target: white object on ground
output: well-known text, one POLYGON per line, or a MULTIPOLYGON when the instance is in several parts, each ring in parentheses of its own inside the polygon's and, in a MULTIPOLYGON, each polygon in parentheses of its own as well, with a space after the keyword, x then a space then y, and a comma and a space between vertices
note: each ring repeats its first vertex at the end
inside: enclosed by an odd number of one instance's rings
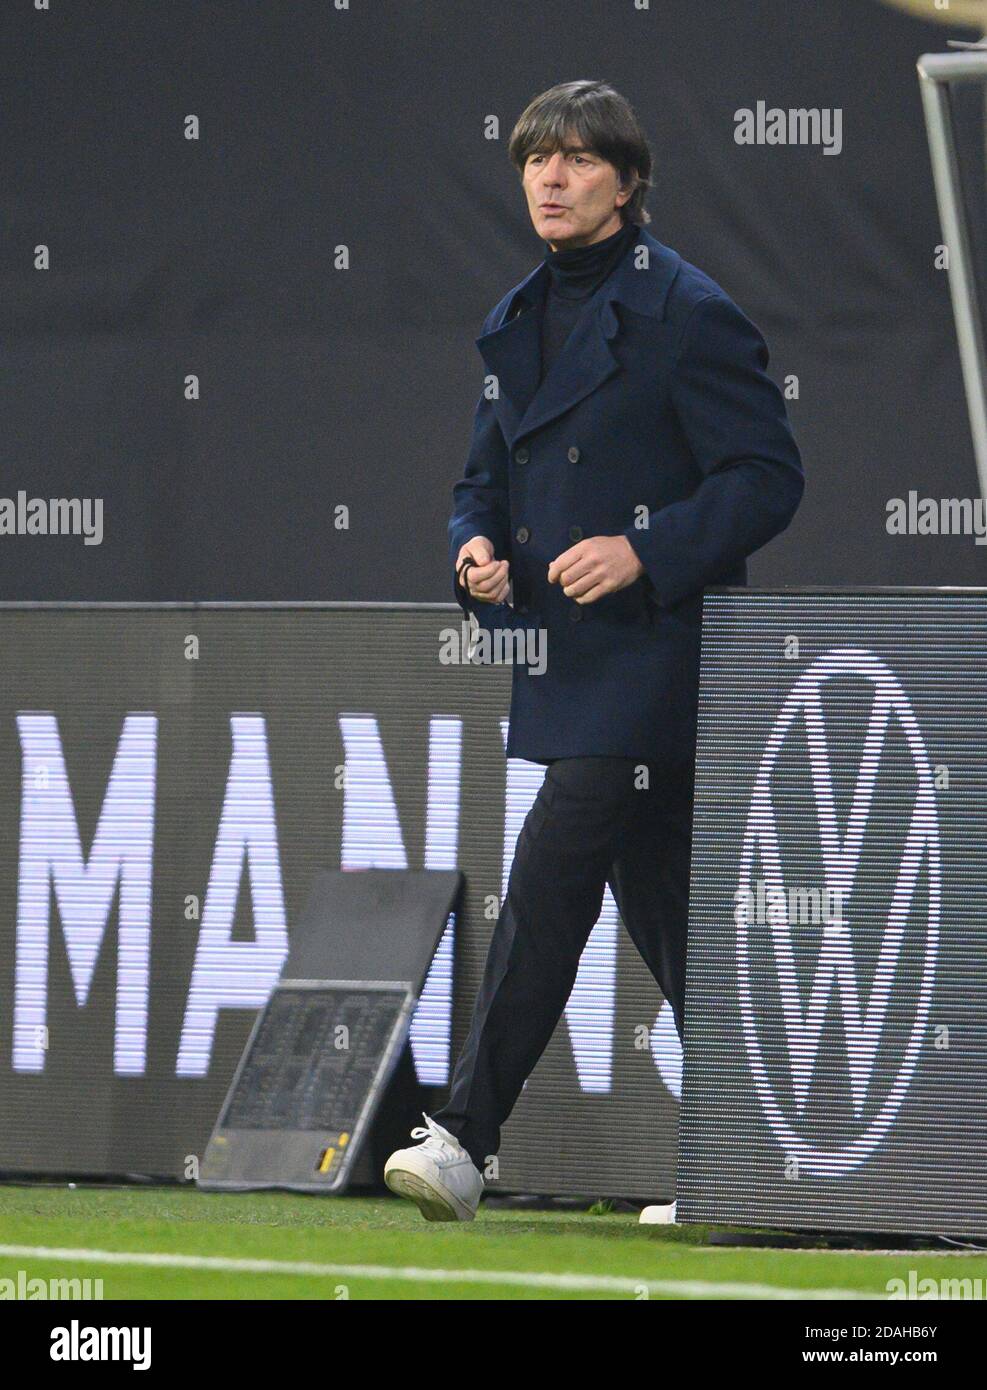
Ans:
POLYGON ((650 1205, 643 1208, 640 1214, 639 1224, 676 1224, 676 1214, 677 1200, 669 1204, 655 1205, 650 1205))

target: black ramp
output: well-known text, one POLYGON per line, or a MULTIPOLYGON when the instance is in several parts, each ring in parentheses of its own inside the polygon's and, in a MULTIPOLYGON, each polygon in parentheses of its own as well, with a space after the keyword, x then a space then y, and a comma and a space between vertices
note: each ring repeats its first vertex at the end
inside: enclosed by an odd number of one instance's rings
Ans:
POLYGON ((236 1190, 273 1186, 311 1192, 339 1193, 345 1187, 406 1038, 413 1012, 438 943, 458 900, 463 879, 458 871, 369 870, 317 872, 304 912, 292 931, 288 958, 282 978, 257 1019, 206 1150, 198 1180, 202 1188, 236 1190))
POLYGON ((371 869, 356 871, 317 871, 304 911, 291 930, 289 956, 281 976, 285 980, 373 980, 408 981, 419 993, 448 917, 454 908, 462 877, 459 871, 371 869))

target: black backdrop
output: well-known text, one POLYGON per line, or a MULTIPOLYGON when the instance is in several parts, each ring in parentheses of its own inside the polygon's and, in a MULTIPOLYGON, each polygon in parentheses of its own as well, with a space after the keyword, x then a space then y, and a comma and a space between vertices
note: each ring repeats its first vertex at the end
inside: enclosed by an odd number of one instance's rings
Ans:
POLYGON ((512 122, 531 95, 560 79, 599 75, 618 85, 638 108, 657 154, 652 231, 718 279, 767 334, 775 376, 798 375, 801 396, 790 404, 809 480, 796 522, 750 569, 753 583, 971 583, 983 579, 983 554, 969 539, 889 538, 884 506, 911 488, 937 496, 977 495, 945 274, 933 262, 940 239, 914 65, 919 53, 943 48, 947 33, 869 0, 761 0, 753 7, 726 0, 542 0, 354 0, 344 10, 327 0, 52 0, 48 10, 9 0, 0 13, 0 70, 4 95, 0 326, 3 493, 103 498, 105 541, 87 548, 78 538, 0 538, 0 597, 93 599, 448 599, 445 527, 452 483, 461 471, 481 365, 473 343, 485 311, 541 256, 505 149, 512 122), (828 157, 819 147, 737 146, 733 113, 757 104, 843 109, 843 153, 828 157), (199 376, 201 399, 184 399, 186 375, 199 376), (349 247, 350 269, 333 269, 336 246, 349 247), (51 269, 34 269, 37 246, 50 248, 51 269), (190 113, 202 123, 198 141, 183 138, 190 113), (348 530, 332 525, 339 504, 350 508, 348 530), (499 119, 499 139, 484 138, 489 116, 499 119))

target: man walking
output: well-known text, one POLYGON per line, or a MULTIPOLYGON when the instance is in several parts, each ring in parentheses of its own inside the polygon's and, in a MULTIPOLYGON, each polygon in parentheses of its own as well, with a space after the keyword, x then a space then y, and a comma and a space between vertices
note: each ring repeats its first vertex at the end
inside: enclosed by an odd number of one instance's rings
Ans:
POLYGON ((456 598, 484 629, 527 627, 545 634, 548 652, 544 671, 514 664, 507 755, 547 764, 546 777, 522 828, 472 1020, 445 1107, 412 1134, 424 1142, 391 1155, 385 1181, 432 1220, 472 1220, 482 1194, 484 1168, 500 1144, 500 1130, 561 1017, 608 883, 624 923, 672 1008, 680 1039, 683 1035, 687 911, 702 591, 707 585, 746 583, 746 558, 788 525, 801 499, 805 479, 781 394, 765 371, 769 355, 761 334, 714 281, 645 231, 652 154, 628 102, 604 82, 580 81, 558 85, 536 98, 520 117, 509 143, 535 230, 547 245, 543 262, 490 311, 477 342, 489 382, 477 406, 465 476, 455 485, 449 544, 456 598))

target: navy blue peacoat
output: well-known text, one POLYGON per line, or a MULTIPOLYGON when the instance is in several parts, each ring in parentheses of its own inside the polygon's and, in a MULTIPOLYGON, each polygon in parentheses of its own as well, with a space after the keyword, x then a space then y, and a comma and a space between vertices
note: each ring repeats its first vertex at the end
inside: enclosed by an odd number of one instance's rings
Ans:
POLYGON ((513 604, 479 603, 452 580, 456 599, 485 631, 522 627, 547 642, 545 671, 514 661, 507 756, 543 762, 562 757, 600 755, 691 762, 695 752, 702 590, 709 585, 746 583, 746 558, 788 525, 802 497, 805 477, 780 390, 766 373, 768 350, 761 334, 716 282, 643 229, 595 294, 540 386, 540 328, 549 268, 544 261, 492 309, 476 342, 487 369, 464 476, 453 488, 454 510, 449 525, 450 561, 474 535, 489 537, 498 559, 509 559, 513 604), (589 604, 579 604, 546 579, 549 563, 581 538, 624 533, 645 567, 634 584, 589 604))

